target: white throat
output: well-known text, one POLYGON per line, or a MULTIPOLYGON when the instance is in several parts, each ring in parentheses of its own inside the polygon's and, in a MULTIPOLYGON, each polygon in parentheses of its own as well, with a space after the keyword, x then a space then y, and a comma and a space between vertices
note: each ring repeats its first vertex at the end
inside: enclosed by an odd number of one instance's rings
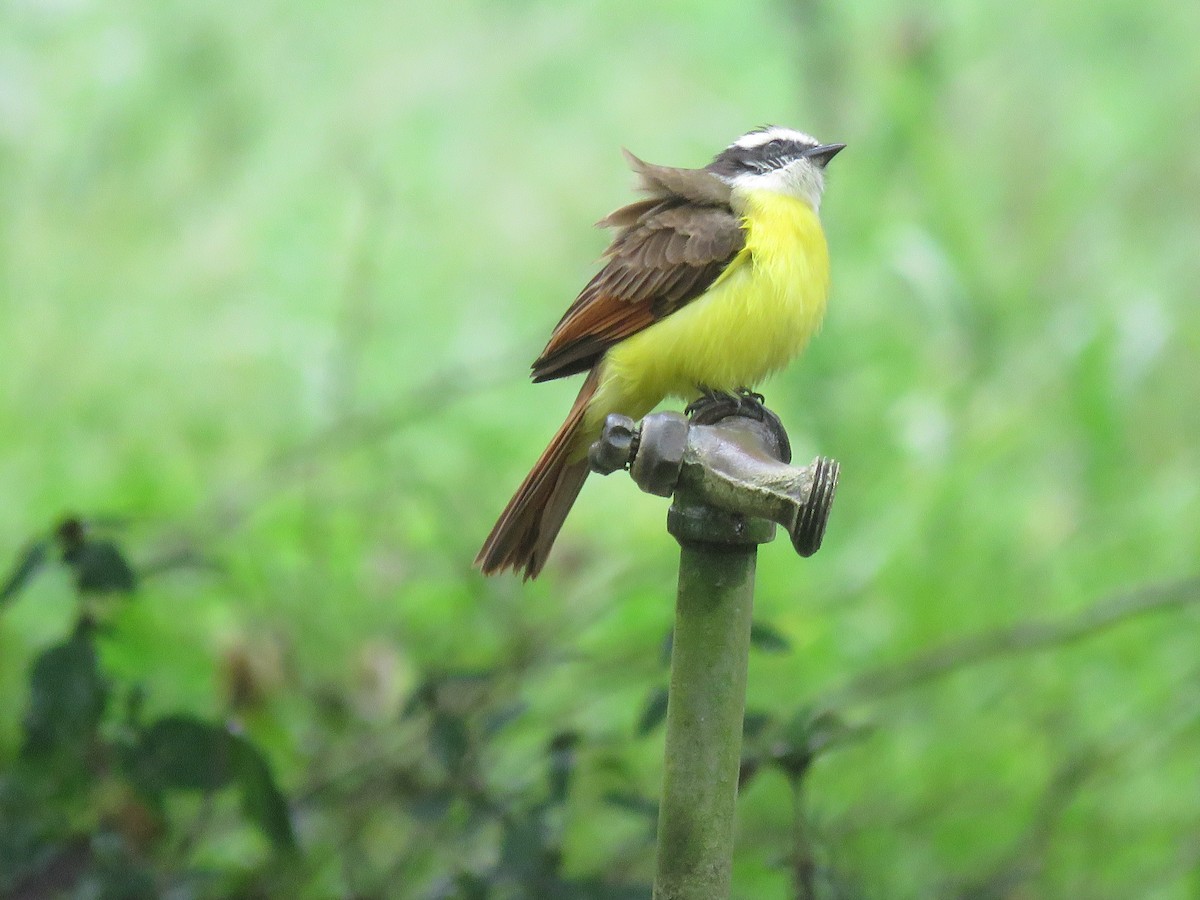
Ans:
POLYGON ((795 197, 808 203, 814 211, 818 212, 825 185, 824 173, 822 169, 807 159, 802 158, 794 161, 783 167, 760 173, 742 173, 728 180, 734 191, 735 196, 740 193, 764 191, 795 197))

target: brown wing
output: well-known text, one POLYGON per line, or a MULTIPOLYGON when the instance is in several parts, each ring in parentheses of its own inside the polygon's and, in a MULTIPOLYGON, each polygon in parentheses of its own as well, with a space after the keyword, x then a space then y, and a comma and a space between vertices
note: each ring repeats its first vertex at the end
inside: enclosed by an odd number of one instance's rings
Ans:
POLYGON ((701 170, 667 169, 646 164, 629 155, 651 197, 620 208, 598 224, 620 229, 605 254, 607 262, 582 291, 555 328, 545 349, 532 367, 533 381, 542 382, 589 370, 610 346, 672 313, 702 294, 744 247, 745 235, 738 218, 728 206, 728 186, 701 170))

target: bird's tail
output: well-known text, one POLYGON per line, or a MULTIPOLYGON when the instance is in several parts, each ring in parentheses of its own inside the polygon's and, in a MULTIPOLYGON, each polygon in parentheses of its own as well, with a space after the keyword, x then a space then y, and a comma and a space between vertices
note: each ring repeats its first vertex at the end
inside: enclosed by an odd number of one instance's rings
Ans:
POLYGON ((505 508, 475 559, 475 565, 487 576, 507 570, 522 571, 525 579, 535 578, 541 570, 553 543, 589 472, 587 458, 572 459, 579 452, 578 439, 588 405, 597 391, 598 369, 592 369, 566 419, 505 508))

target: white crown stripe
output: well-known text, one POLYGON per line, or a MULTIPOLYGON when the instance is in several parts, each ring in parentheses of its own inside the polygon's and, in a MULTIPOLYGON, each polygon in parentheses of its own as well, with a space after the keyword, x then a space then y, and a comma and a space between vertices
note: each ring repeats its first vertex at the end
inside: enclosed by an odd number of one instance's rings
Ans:
POLYGON ((778 126, 772 126, 767 128, 750 132, 737 139, 729 148, 750 149, 761 146, 773 140, 779 140, 794 141, 818 146, 819 142, 810 135, 796 130, 778 126))

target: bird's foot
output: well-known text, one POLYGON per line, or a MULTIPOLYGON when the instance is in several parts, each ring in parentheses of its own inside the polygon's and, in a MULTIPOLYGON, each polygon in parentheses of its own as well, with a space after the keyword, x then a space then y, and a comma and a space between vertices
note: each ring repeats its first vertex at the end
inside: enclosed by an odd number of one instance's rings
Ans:
POLYGON ((769 414, 765 408, 763 395, 752 391, 747 388, 740 388, 735 391, 718 391, 700 385, 701 395, 685 407, 685 414, 698 424, 710 424, 730 415, 741 415, 761 421, 769 414))
POLYGON ((719 403, 723 402, 724 395, 705 386, 701 385, 698 388, 701 394, 686 406, 684 412, 689 418, 693 418, 707 407, 719 403))
POLYGON ((765 402, 765 397, 760 393, 755 392, 748 388, 743 387, 735 391, 733 395, 739 404, 739 411, 748 410, 751 417, 762 421, 766 413, 765 402))

